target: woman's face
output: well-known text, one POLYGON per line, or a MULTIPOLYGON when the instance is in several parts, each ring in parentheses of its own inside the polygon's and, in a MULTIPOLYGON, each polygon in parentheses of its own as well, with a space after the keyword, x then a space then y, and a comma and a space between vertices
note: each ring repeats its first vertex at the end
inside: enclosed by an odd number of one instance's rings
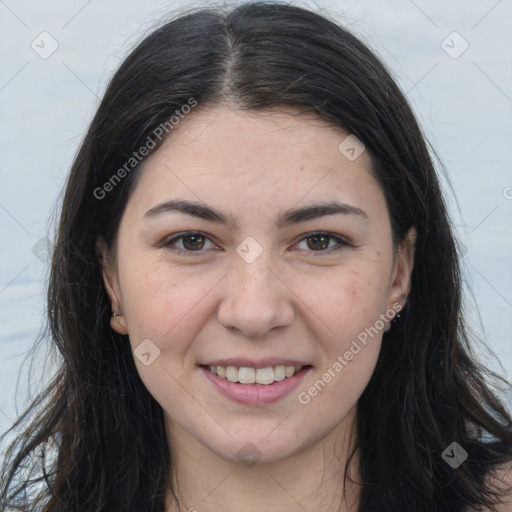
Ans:
POLYGON ((314 445, 354 417, 355 407, 375 368, 384 328, 406 299, 413 259, 412 243, 395 252, 384 194, 370 172, 370 156, 343 133, 311 115, 299 115, 289 108, 256 113, 236 111, 224 106, 196 109, 177 126, 163 145, 146 160, 142 175, 127 204, 119 229, 116 262, 105 270, 105 280, 114 312, 120 307, 124 316, 112 318, 112 328, 129 336, 137 369, 146 387, 164 409, 170 433, 179 432, 227 460, 247 462, 250 458, 268 462, 290 457, 314 445))

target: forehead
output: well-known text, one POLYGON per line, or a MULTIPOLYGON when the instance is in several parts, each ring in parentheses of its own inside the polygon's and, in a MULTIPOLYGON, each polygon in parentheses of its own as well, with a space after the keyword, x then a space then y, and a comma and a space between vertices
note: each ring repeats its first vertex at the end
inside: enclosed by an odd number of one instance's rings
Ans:
MULTIPOLYGON (((134 195, 141 196, 146 206, 174 195, 193 197, 197 200, 217 199, 219 204, 255 205, 256 200, 264 210, 284 202, 291 206, 299 201, 341 199, 353 203, 372 203, 382 206, 384 199, 379 185, 370 172, 372 162, 368 152, 364 151, 355 158, 348 158, 344 151, 349 134, 312 114, 304 114, 286 106, 266 111, 241 111, 222 105, 199 108, 182 119, 159 149, 148 158, 141 171, 142 175, 134 195)), ((354 147, 359 152, 362 147, 354 147)))

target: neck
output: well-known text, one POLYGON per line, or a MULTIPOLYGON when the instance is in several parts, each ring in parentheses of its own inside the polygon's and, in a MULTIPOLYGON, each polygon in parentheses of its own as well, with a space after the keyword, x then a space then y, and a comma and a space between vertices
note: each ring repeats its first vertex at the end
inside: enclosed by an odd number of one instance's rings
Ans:
POLYGON ((221 510, 228 512, 254 512, 264 510, 268 512, 296 512, 306 510, 322 510, 326 512, 355 512, 358 508, 360 486, 350 481, 360 482, 358 451, 353 455, 345 480, 345 467, 356 441, 354 408, 340 425, 327 436, 316 443, 283 460, 246 466, 237 461, 227 460, 214 453, 178 425, 167 418, 167 429, 172 451, 174 488, 180 496, 181 509, 177 506, 169 491, 167 498, 167 512, 183 511, 210 512, 221 510))

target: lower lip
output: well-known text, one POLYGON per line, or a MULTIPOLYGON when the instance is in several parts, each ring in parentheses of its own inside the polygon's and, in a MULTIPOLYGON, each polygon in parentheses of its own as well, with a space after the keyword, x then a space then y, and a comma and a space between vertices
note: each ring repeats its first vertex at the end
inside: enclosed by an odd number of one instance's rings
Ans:
POLYGON ((305 376, 313 367, 309 366, 304 368, 293 376, 269 385, 253 384, 246 384, 234 383, 211 373, 208 369, 201 367, 203 373, 224 396, 236 402, 248 405, 261 405, 270 404, 276 402, 290 393, 297 387, 305 376))

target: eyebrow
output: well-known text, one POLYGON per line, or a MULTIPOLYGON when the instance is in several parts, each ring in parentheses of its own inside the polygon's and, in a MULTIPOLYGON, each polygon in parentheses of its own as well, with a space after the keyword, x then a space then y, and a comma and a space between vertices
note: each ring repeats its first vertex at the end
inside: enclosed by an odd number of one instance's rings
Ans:
MULTIPOLYGON (((364 220, 369 220, 368 216, 361 208, 337 201, 330 201, 322 204, 315 204, 304 207, 291 209, 281 214, 277 219, 276 226, 280 228, 321 217, 340 214, 360 217, 364 220)), ((144 218, 151 219, 164 214, 175 211, 205 220, 225 225, 233 229, 237 229, 237 222, 235 217, 200 203, 187 200, 170 200, 154 207, 145 213, 144 218)))

